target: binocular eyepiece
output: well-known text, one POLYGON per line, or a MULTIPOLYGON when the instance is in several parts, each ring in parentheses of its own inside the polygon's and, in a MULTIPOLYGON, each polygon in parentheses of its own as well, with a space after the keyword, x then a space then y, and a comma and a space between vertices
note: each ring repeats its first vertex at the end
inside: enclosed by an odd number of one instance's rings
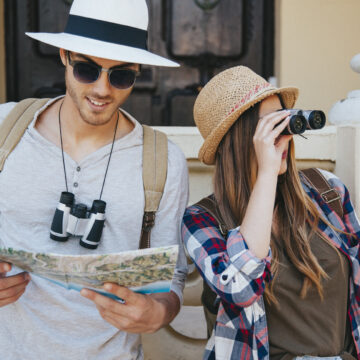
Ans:
POLYGON ((286 128, 282 131, 281 135, 293 135, 302 134, 305 130, 310 129, 315 130, 320 129, 324 127, 326 122, 326 117, 324 112, 319 110, 307 110, 293 109, 289 109, 290 113, 290 120, 286 128))
POLYGON ((104 225, 106 202, 99 200, 94 200, 91 209, 88 209, 86 205, 80 203, 76 205, 74 194, 67 192, 62 192, 57 208, 56 208, 52 223, 50 233, 50 238, 56 241, 64 242, 67 241, 70 236, 80 237, 80 245, 89 249, 96 249, 100 241, 104 225))

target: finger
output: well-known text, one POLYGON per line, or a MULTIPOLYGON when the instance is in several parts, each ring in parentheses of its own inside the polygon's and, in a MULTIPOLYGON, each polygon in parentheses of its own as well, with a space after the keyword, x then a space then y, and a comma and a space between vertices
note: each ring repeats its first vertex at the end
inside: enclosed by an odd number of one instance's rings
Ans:
POLYGON ((286 121, 287 117, 289 117, 289 112, 284 112, 286 113, 281 112, 280 114, 277 114, 269 119, 267 121, 263 127, 262 132, 263 133, 266 135, 272 131, 273 129, 277 128, 282 125, 282 122, 286 121))
POLYGON ((290 117, 288 116, 284 121, 274 128, 273 129, 270 134, 271 138, 275 139, 276 138, 280 135, 285 128, 286 128, 290 121, 290 117))
MULTIPOLYGON (((276 111, 266 115, 264 117, 260 118, 258 123, 257 130, 257 131, 262 132, 265 126, 269 124, 269 122, 273 126, 274 126, 283 119, 291 113, 287 110, 283 110, 281 111, 276 111)), ((271 126, 270 124, 269 127, 271 127, 271 126)))
POLYGON ((20 293, 24 292, 26 287, 28 283, 28 281, 26 282, 12 287, 2 290, 0 290, 0 300, 6 300, 6 299, 15 297, 20 293))
POLYGON ((141 322, 140 324, 138 319, 131 317, 132 313, 128 311, 127 314, 129 316, 120 316, 119 314, 115 313, 112 312, 105 309, 100 309, 98 308, 100 314, 103 319, 115 327, 119 329, 127 332, 138 333, 143 332, 144 329, 141 322))
POLYGON ((106 314, 104 314, 100 313, 103 319, 112 325, 120 330, 126 331, 126 327, 121 320, 122 319, 118 319, 116 322, 114 318, 106 314))
POLYGON ((127 318, 115 317, 108 313, 107 313, 102 316, 103 319, 112 325, 120 330, 125 331, 131 333, 139 333, 144 332, 139 326, 128 319, 127 318))
POLYGON ((96 307, 99 313, 104 319, 107 318, 112 319, 113 322, 119 323, 123 317, 111 311, 110 311, 103 307, 99 305, 96 305, 96 307))
POLYGON ((121 308, 126 306, 125 305, 118 301, 112 299, 104 295, 102 295, 94 291, 87 289, 82 289, 80 293, 82 296, 90 300, 95 303, 96 306, 99 307, 118 313, 125 314, 127 310, 121 308))
POLYGON ((0 277, 1 275, 3 276, 8 272, 11 270, 11 264, 9 263, 4 262, 0 262, 0 277))
POLYGON ((4 300, 0 300, 0 307, 2 307, 10 304, 15 302, 22 296, 25 291, 25 288, 23 291, 14 296, 10 298, 8 298, 4 300))
POLYGON ((20 285, 18 284, 28 283, 30 279, 30 275, 28 273, 24 272, 15 275, 3 278, 0 279, 0 290, 2 290, 15 286, 20 285))
POLYGON ((104 289, 108 292, 109 292, 115 295, 126 302, 131 303, 135 302, 140 299, 141 296, 142 298, 142 295, 134 292, 127 288, 113 283, 105 283, 104 285, 104 289))

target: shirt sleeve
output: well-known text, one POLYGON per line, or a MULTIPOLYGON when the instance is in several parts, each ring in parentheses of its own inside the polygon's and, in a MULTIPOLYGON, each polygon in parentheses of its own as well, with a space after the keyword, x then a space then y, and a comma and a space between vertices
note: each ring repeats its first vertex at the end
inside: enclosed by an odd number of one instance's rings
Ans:
POLYGON ((224 301, 243 307, 251 305, 256 299, 264 293, 266 281, 270 281, 271 275, 270 269, 271 253, 270 249, 267 257, 263 259, 257 258, 249 249, 239 227, 229 231, 227 239, 223 237, 218 229, 215 219, 202 209, 196 206, 192 206, 187 209, 183 218, 182 231, 182 237, 189 255, 194 262, 200 273, 210 286, 220 297, 224 301))

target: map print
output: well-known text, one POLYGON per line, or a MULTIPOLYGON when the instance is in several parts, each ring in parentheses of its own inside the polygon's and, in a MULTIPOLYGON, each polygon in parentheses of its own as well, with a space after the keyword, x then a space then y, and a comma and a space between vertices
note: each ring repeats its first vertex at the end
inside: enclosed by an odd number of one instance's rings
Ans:
POLYGON ((145 249, 104 255, 66 255, 35 253, 9 248, 0 248, 0 260, 5 261, 33 274, 51 281, 66 288, 80 291, 84 287, 96 290, 106 295, 113 296, 102 289, 104 282, 112 282, 130 288, 134 291, 142 293, 163 292, 168 292, 174 272, 178 254, 178 245, 145 249))

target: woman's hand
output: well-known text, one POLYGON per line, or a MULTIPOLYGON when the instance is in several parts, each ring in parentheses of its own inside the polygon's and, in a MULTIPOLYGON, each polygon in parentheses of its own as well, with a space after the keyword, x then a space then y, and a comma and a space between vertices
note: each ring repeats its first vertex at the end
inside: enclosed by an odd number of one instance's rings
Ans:
POLYGON ((258 166, 258 175, 265 173, 271 173, 277 176, 280 170, 283 152, 287 149, 288 139, 293 135, 286 135, 280 136, 281 132, 285 129, 288 124, 290 119, 289 116, 290 112, 287 110, 283 110, 270 113, 260 118, 254 135, 253 140, 258 166))
POLYGON ((290 112, 286 110, 280 111, 276 111, 273 106, 280 106, 280 102, 275 98, 271 98, 262 103, 260 107, 260 116, 263 110, 265 113, 259 120, 253 139, 258 165, 258 172, 256 181, 252 190, 246 212, 241 227, 241 231, 250 249, 257 257, 262 258, 267 256, 269 249, 277 182, 283 158, 286 154, 288 143, 292 135, 280 135, 289 123, 289 116, 290 112), (261 226, 258 225, 261 220, 261 226))

